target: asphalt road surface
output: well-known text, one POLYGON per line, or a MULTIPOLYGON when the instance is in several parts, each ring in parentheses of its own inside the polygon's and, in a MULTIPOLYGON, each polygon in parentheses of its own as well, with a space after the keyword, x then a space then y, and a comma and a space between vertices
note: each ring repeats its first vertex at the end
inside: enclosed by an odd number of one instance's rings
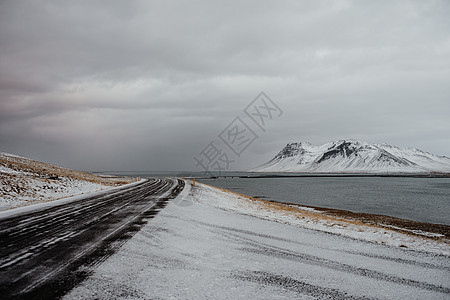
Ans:
POLYGON ((62 296, 90 275, 97 265, 116 251, 167 204, 169 200, 176 197, 184 187, 184 181, 172 179, 149 179, 143 183, 52 207, 0 219, 0 298, 5 299, 41 299, 58 298, 62 296))

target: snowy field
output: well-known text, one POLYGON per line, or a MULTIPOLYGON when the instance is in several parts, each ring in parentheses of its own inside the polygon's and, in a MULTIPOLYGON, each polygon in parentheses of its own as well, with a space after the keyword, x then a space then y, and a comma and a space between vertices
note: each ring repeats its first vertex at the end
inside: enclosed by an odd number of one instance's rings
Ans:
POLYGON ((113 187, 97 183, 82 180, 78 180, 64 177, 59 178, 57 181, 45 179, 24 177, 22 176, 7 177, 2 174, 2 184, 0 187, 0 211, 12 208, 51 201, 75 195, 79 195, 112 188, 113 187))
POLYGON ((116 298, 133 299, 350 299, 450 299, 450 261, 448 244, 440 243, 429 238, 414 237, 394 232, 382 231, 356 224, 351 225, 337 224, 333 227, 331 220, 316 218, 315 212, 306 212, 302 219, 278 209, 267 207, 238 195, 200 184, 195 187, 188 185, 182 193, 121 248, 118 252, 99 265, 90 278, 66 295, 65 299, 112 299, 116 298))
POLYGON ((48 202, 76 195, 80 195, 108 189, 118 186, 136 181, 134 178, 110 177, 103 177, 88 173, 72 170, 57 166, 32 160, 27 158, 0 152, 0 211, 34 204, 48 202))

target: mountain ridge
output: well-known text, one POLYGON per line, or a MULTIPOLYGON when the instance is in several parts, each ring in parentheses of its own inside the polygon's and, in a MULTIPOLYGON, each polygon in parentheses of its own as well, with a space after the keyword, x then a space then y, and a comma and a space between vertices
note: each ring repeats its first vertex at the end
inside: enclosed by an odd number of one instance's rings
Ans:
POLYGON ((380 144, 363 142, 351 139, 329 142, 319 146, 315 146, 308 142, 293 142, 289 143, 270 161, 251 170, 253 172, 289 172, 338 173, 450 173, 450 158, 429 153, 416 148, 401 148, 384 143, 380 144))

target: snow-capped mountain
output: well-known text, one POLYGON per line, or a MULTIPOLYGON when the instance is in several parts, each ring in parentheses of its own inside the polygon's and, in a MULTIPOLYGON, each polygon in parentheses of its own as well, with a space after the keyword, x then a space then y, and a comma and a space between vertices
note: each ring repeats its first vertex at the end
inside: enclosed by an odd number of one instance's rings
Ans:
POLYGON ((315 172, 376 173, 422 173, 437 172, 450 173, 450 158, 443 156, 439 156, 413 148, 404 149, 386 144, 373 144, 352 140, 338 140, 340 141, 330 142, 320 146, 316 146, 309 143, 289 143, 270 161, 250 171, 257 172, 315 172))

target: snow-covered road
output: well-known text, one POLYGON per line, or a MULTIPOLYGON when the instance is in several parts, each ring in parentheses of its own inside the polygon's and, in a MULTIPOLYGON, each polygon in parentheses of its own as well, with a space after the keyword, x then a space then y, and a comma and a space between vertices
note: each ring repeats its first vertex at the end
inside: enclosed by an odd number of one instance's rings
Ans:
POLYGON ((450 260, 448 256, 395 247, 358 240, 343 236, 272 221, 217 208, 217 194, 213 189, 201 185, 194 188, 187 187, 179 197, 171 203, 116 253, 98 267, 93 275, 67 295, 66 299, 111 298, 142 299, 285 299, 290 298, 317 299, 450 299, 450 260))

